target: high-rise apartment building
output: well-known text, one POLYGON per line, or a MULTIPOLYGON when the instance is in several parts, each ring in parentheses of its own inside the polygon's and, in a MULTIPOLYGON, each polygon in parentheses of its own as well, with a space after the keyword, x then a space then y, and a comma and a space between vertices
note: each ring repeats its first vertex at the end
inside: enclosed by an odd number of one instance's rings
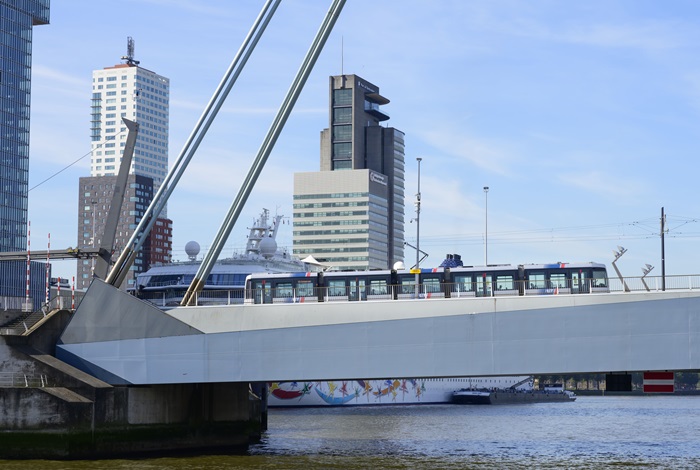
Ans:
MULTIPOLYGON (((169 79, 140 66, 133 56, 133 40, 129 38, 127 55, 121 58, 126 62, 93 72, 91 115, 91 132, 92 148, 90 177, 79 178, 78 247, 95 248, 100 246, 103 238, 106 218, 109 211, 115 184, 128 134, 122 118, 138 122, 139 129, 119 219, 112 259, 117 257, 132 235, 138 223, 168 171, 169 79)), ((151 265, 170 262, 172 250, 172 221, 167 218, 164 210, 144 244, 126 280, 127 287, 133 285, 136 274, 147 270, 151 265)), ((87 288, 93 276, 94 260, 82 260, 78 263, 76 288, 87 288)))
MULTIPOLYGON (((79 223, 78 246, 83 247, 100 247, 117 177, 113 176, 100 176, 98 177, 83 177, 79 179, 80 191, 79 203, 82 209, 79 215, 79 223)), ((153 179, 148 176, 129 175, 115 237, 113 260, 119 255, 128 241, 154 195, 153 179)), ((137 255, 130 274, 127 278, 127 287, 132 285, 137 273, 145 271, 153 264, 165 264, 171 262, 172 242, 172 221, 160 217, 137 255)), ((95 265, 95 259, 78 260, 76 288, 83 289, 89 287, 95 265)))
POLYGON ((294 178, 293 253, 302 258, 311 255, 319 261, 339 269, 386 269, 404 258, 404 135, 400 130, 380 125, 390 117, 379 108, 390 101, 380 94, 377 86, 355 75, 330 76, 329 113, 329 127, 321 132, 320 172, 295 173, 294 178))
MULTIPOLYGON (((49 24, 49 0, 0 0, 0 19, 1 23, 0 48, 0 251, 21 251, 27 249, 28 191, 31 75, 33 26, 49 24)), ((14 308, 15 302, 7 306, 10 300, 25 299, 26 262, 5 262, 0 264, 0 294, 5 300, 4 308, 14 308)), ((32 279, 41 277, 32 266, 32 279)), ((35 306, 42 295, 33 295, 35 306)), ((38 291, 42 292, 44 283, 40 282, 38 291)))
MULTIPOLYGON (((167 175, 168 167, 169 79, 139 66, 139 62, 134 60, 132 55, 124 56, 125 63, 93 71, 91 135, 92 144, 91 165, 91 176, 113 176, 117 174, 120 164, 120 158, 124 150, 127 134, 122 117, 139 123, 139 132, 129 173, 152 177, 157 189, 167 175)), ((133 42, 129 40, 130 53, 133 53, 133 42)))

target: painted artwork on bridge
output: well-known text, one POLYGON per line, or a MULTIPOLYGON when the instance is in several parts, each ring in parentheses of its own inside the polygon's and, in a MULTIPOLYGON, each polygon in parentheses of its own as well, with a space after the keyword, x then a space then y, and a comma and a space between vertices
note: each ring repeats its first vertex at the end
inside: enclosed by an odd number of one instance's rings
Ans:
POLYGON ((328 381, 308 382, 274 382, 269 384, 269 406, 317 406, 403 404, 421 403, 426 391, 426 381, 414 379, 387 379, 383 380, 328 381))

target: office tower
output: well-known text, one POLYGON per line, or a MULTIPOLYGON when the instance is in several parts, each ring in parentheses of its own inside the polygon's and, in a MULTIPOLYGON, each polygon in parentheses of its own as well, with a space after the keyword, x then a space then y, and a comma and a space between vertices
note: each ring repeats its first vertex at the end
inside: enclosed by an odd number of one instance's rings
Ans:
MULTIPOLYGON (((28 191, 31 69, 33 26, 49 24, 49 0, 0 0, 0 20, 2 24, 2 33, 0 37, 0 251, 21 251, 27 249, 28 191)), ((2 262, 0 266, 0 295, 6 299, 1 308, 14 308, 17 303, 25 298, 26 262, 2 262)), ((35 306, 42 298, 43 282, 31 289, 35 306)), ((32 284, 41 277, 41 273, 36 273, 32 266, 32 284)))
MULTIPOLYGON (((128 134, 122 118, 138 122, 139 129, 129 174, 129 182, 123 199, 113 251, 112 260, 116 259, 126 244, 167 173, 168 167, 169 79, 142 67, 134 57, 134 41, 128 37, 126 56, 122 57, 123 63, 93 71, 91 118, 91 177, 79 178, 78 247, 98 248, 102 242, 105 224, 128 134)), ((172 223, 164 209, 136 259, 126 280, 126 287, 133 285, 137 273, 145 271, 152 265, 170 262, 172 250, 172 223)), ((77 271, 77 288, 88 288, 93 276, 94 260, 79 260, 77 271)))
POLYGON ((330 76, 329 111, 329 127, 321 132, 320 172, 295 173, 294 178, 293 253, 303 259, 311 254, 317 260, 338 269, 386 269, 404 258, 404 135, 400 130, 380 125, 390 117, 379 108, 390 101, 379 94, 379 87, 355 75, 330 76))

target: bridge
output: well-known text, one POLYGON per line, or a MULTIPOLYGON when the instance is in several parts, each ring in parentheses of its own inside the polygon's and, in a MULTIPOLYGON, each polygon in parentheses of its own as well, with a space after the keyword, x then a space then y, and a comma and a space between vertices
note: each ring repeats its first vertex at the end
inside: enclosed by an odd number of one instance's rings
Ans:
POLYGON ((178 307, 165 311, 95 279, 57 345, 58 358, 113 385, 283 381, 287 380, 366 379, 393 377, 441 377, 624 372, 656 370, 700 370, 700 289, 691 278, 686 286, 668 290, 526 296, 482 297, 271 304, 251 304, 178 307))

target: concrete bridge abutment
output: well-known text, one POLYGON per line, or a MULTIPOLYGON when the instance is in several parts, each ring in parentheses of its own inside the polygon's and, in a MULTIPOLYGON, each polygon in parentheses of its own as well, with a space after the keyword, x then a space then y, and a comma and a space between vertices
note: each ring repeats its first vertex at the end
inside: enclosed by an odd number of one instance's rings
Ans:
POLYGON ((7 377, 15 376, 14 380, 0 386, 0 459, 68 459, 126 457, 149 455, 171 455, 185 453, 235 453, 245 451, 251 441, 258 439, 266 426, 264 404, 247 383, 200 383, 112 386, 55 358, 53 349, 63 322, 67 322, 71 315, 58 315, 44 327, 28 336, 0 336, 0 375, 7 377))

